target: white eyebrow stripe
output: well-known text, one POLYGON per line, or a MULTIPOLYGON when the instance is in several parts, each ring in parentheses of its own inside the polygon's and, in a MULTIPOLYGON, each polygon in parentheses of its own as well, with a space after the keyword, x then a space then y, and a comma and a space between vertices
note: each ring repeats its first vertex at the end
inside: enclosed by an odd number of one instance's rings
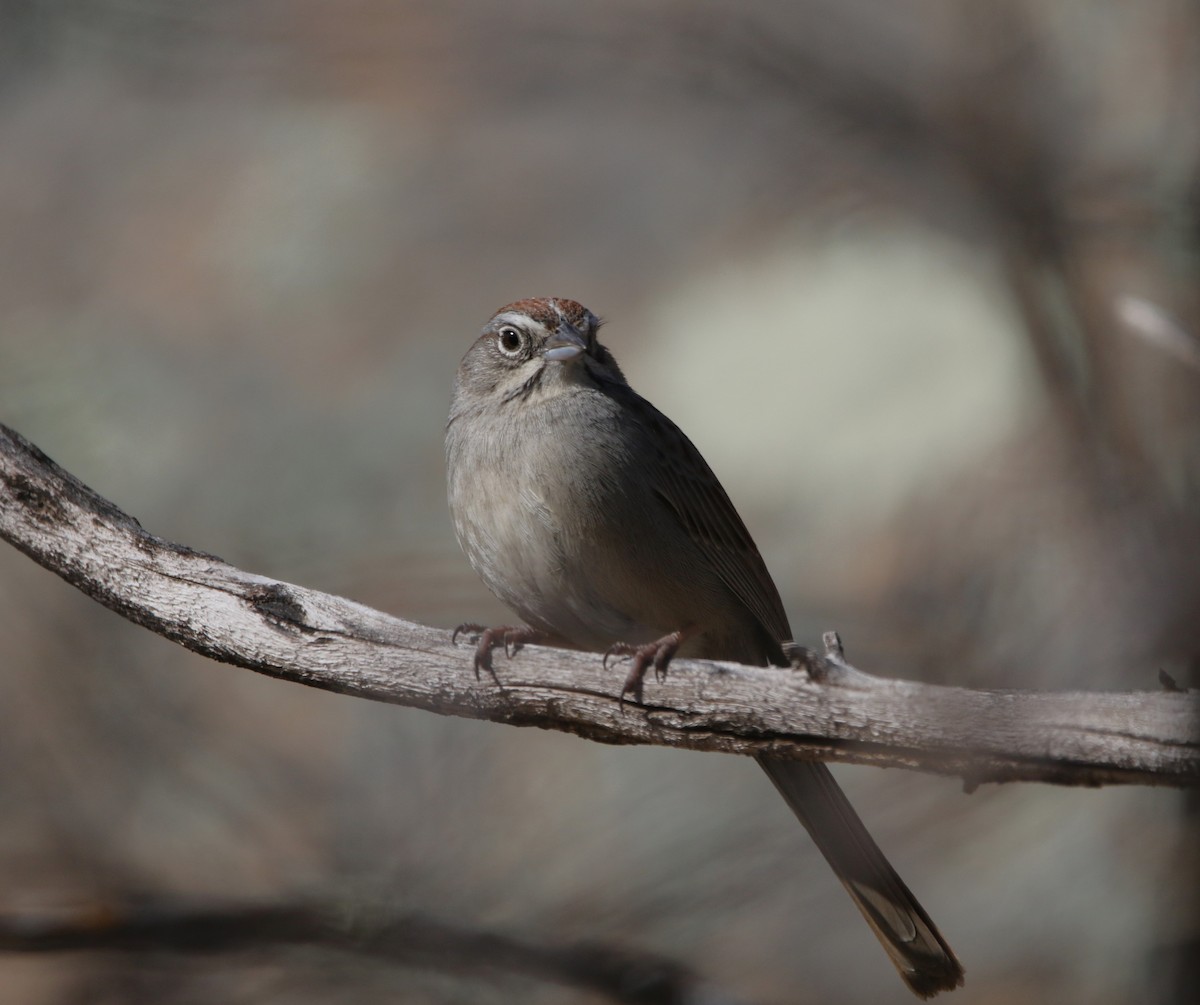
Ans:
POLYGON ((528 314, 523 312, 512 311, 502 313, 496 316, 495 322, 501 324, 507 323, 519 328, 526 327, 531 323, 541 328, 541 324, 528 314))

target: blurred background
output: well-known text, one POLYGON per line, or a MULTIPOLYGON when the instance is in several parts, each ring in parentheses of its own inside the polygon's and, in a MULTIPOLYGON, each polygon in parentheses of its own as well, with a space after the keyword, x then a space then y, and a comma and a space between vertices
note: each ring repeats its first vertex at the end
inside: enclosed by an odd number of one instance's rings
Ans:
MULTIPOLYGON (((1193 684, 1200 639, 1200 286, 1200 9, 1190 2, 755 0, 747 3, 547 2, 12 0, 0 3, 0 418, 153 531, 241 566, 440 626, 505 618, 458 551, 445 508, 441 436, 454 367, 497 307, 527 295, 574 297, 608 320, 604 337, 633 383, 693 437, 737 503, 778 582, 800 641, 839 628, 851 659, 866 671, 975 687, 1154 689, 1159 669, 1193 684)), ((0 562, 0 912, 17 915, 162 901, 367 904, 549 947, 579 939, 673 958, 734 1000, 756 1003, 913 1001, 832 875, 761 773, 736 758, 602 746, 563 735, 450 719, 308 690, 202 660, 116 617, 6 546, 0 562)), ((1193 1001, 1199 926, 1196 799, 1169 790, 987 786, 968 796, 954 779, 838 768, 865 821, 964 961, 966 1004, 1193 1001)), ((538 975, 479 969, 448 950, 436 965, 394 966, 314 950, 264 949, 196 957, 160 953, 0 956, 4 1002, 593 1002, 600 996, 538 975)))

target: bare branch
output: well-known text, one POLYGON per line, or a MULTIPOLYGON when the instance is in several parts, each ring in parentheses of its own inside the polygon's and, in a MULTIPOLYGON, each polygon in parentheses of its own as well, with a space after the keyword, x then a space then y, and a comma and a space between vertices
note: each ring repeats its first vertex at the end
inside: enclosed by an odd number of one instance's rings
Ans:
POLYGON ((567 731, 602 742, 654 744, 748 755, 823 759, 908 768, 963 777, 971 787, 985 781, 1028 780, 1081 785, 1128 783, 1186 786, 1200 783, 1200 693, 1174 691, 1089 693, 967 690, 879 678, 849 669, 832 643, 824 657, 804 653, 808 666, 820 663, 821 674, 678 659, 664 684, 647 683, 645 702, 619 709, 622 674, 605 671, 597 655, 531 646, 496 667, 502 686, 474 674, 471 647, 451 644, 450 632, 401 620, 344 599, 244 572, 214 557, 156 537, 54 463, 20 435, 0 425, 0 535, 90 596, 138 624, 212 659, 331 691, 453 715, 567 731))
POLYGON ((68 914, 0 914, 0 953, 55 953, 89 951, 144 953, 150 951, 186 954, 207 954, 285 946, 309 946, 369 957, 384 963, 481 977, 516 974, 599 992, 614 1001, 645 1004, 698 1002, 734 1004, 734 998, 674 961, 653 953, 586 942, 543 945, 415 914, 345 903, 210 904, 171 901, 131 906, 102 904, 68 914))

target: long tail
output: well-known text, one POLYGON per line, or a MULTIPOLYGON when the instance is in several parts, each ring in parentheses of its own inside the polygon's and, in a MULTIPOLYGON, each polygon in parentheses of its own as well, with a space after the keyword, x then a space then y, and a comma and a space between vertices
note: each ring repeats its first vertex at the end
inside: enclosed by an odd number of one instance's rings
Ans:
POLYGON ((822 763, 759 757, 759 763, 810 835, 869 923, 905 982, 922 999, 962 985, 964 971, 930 918, 879 849, 826 766, 822 763))

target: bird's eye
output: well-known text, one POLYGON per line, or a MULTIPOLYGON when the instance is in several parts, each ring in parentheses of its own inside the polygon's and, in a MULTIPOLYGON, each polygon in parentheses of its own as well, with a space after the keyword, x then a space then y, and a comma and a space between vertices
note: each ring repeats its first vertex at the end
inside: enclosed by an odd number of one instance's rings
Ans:
POLYGON ((497 334, 497 344, 501 352, 510 358, 518 356, 524 347, 525 339, 524 334, 517 328, 510 326, 500 328, 497 334))

